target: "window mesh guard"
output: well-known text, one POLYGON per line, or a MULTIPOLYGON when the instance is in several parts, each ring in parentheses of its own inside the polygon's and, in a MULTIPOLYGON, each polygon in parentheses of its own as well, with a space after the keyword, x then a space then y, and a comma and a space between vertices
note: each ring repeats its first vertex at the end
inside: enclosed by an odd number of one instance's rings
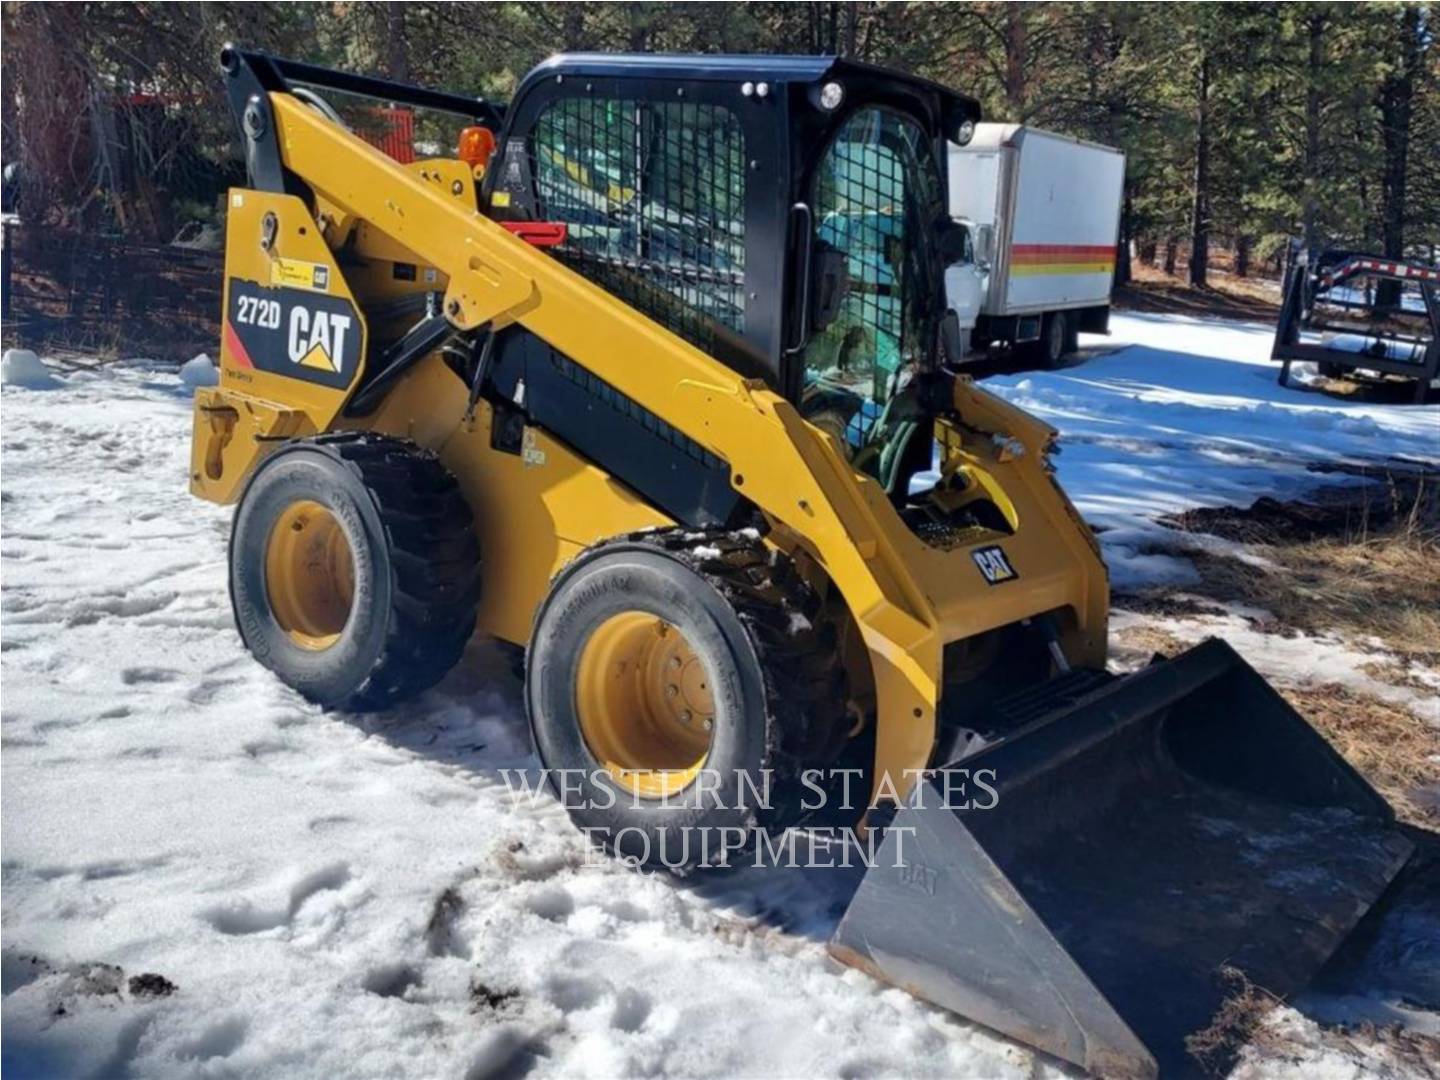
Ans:
POLYGON ((867 429, 876 406, 887 398, 889 381, 903 366, 921 361, 930 336, 919 322, 918 292, 927 286, 916 234, 918 219, 939 216, 938 197, 922 131, 910 120, 876 107, 855 112, 841 127, 817 168, 815 196, 815 241, 844 260, 846 285, 841 303, 829 322, 813 334, 806 350, 806 371, 812 380, 849 389, 865 398, 867 414, 857 417, 861 430, 867 429))
POLYGON ((729 352, 724 339, 745 333, 744 224, 745 157, 742 134, 735 114, 720 106, 613 99, 558 100, 540 116, 531 138, 531 154, 541 217, 568 225, 566 241, 554 253, 581 274, 714 356, 729 352))

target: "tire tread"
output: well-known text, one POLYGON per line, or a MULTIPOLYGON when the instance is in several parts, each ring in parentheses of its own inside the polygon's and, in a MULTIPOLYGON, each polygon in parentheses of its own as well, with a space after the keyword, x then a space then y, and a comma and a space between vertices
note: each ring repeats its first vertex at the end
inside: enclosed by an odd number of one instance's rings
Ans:
POLYGON ((367 677, 344 704, 347 708, 367 710, 383 708, 421 692, 439 681, 458 661, 475 628, 480 592, 480 553, 472 514, 456 480, 434 453, 408 440, 367 432, 335 432, 304 440, 336 459, 354 475, 367 490, 380 517, 389 548, 388 570, 392 575, 392 612, 384 644, 367 677))

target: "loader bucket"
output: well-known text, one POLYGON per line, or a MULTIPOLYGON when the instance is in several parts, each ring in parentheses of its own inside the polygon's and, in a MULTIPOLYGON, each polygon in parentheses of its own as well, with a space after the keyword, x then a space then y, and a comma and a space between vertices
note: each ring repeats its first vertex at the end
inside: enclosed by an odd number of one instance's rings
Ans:
POLYGON ((1405 863, 1412 849, 1385 802, 1229 645, 1212 640, 1127 678, 1111 680, 1055 705, 990 746, 925 778, 898 812, 829 946, 834 956, 917 995, 1105 1077, 1197 1074, 1186 1037, 1207 1029, 1235 984, 1232 969, 1279 997, 1295 992, 1317 972, 1405 863), (974 781, 978 776, 997 792, 993 800, 974 781), (962 795, 956 770, 969 770, 962 795), (948 801, 941 773, 952 771, 948 801))

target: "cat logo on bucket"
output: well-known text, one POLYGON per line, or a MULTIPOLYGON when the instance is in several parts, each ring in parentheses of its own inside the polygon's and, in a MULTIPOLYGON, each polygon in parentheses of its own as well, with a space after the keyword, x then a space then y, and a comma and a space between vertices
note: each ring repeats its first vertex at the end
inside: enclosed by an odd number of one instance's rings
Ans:
POLYGON ((342 369, 338 358, 343 357, 346 335, 351 331, 352 319, 347 315, 323 311, 312 311, 298 304, 290 309, 288 332, 288 354, 292 363, 325 371, 338 372, 342 369))
POLYGON ((995 585, 1015 579, 1018 575, 999 546, 990 546, 972 551, 970 555, 988 584, 995 585))

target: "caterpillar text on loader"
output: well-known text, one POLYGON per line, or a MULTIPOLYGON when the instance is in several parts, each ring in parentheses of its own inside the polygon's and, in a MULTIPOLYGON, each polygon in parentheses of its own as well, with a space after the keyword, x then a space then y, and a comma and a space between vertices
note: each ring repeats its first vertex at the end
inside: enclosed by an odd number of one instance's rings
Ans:
POLYGON ((542 764, 584 776, 566 807, 621 854, 656 854, 668 831, 741 828, 772 834, 813 821, 806 769, 831 793, 841 768, 861 768, 890 827, 831 944, 840 959, 1099 1074, 1136 1077, 1189 1070, 1184 1042, 1220 1005, 1226 963, 1278 995, 1299 988, 1341 942, 1409 856, 1386 803, 1226 645, 1212 641, 1125 679, 1105 675, 1108 586, 1096 543, 1051 475, 1053 430, 946 370, 945 265, 962 250, 947 216, 946 141, 973 133, 976 103, 928 81, 827 57, 558 56, 531 72, 505 107, 226 48, 221 63, 247 156, 250 186, 229 193, 221 384, 196 394, 192 489, 207 500, 236 504, 229 583, 239 631, 254 656, 309 699, 338 708, 382 708, 439 680, 476 630, 525 647, 526 705, 542 764), (413 112, 418 161, 402 165, 366 141, 382 109, 343 105, 358 94, 413 112), (947 806, 942 782, 959 769, 992 770, 995 807, 947 806), (767 770, 773 780, 763 806, 739 787, 767 770), (460 131, 455 158, 433 149, 460 131))

